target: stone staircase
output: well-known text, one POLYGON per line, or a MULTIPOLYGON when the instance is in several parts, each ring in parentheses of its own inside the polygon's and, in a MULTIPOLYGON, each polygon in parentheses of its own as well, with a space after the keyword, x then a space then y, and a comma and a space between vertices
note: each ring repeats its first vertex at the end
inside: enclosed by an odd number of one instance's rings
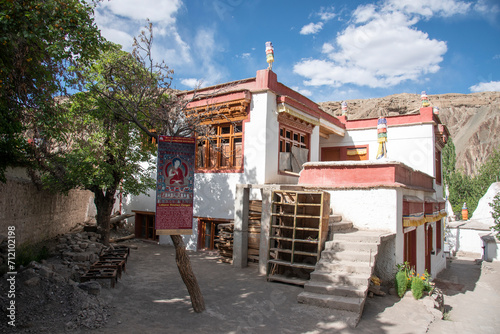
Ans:
POLYGON ((303 292, 298 295, 298 302, 333 309, 341 313, 340 317, 352 327, 356 326, 361 316, 368 291, 370 278, 373 272, 381 236, 388 232, 360 230, 353 228, 353 223, 344 221, 340 215, 331 215, 329 222, 329 235, 320 259, 310 276, 310 280, 305 284, 303 292))

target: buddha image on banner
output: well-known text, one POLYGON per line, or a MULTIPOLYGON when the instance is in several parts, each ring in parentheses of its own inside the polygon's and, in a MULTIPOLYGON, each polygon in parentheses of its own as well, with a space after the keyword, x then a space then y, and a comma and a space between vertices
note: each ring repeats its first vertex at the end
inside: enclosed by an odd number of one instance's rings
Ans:
POLYGON ((194 173, 195 159, 195 138, 159 136, 158 145, 157 170, 156 205, 156 217, 155 222, 156 234, 160 235, 177 234, 192 234, 193 206, 194 173))

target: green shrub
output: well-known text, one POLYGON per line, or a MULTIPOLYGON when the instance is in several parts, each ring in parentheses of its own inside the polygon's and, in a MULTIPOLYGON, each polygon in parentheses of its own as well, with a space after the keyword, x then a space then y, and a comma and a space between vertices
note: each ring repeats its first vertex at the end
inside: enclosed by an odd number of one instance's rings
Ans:
POLYGON ((27 266, 30 262, 35 261, 40 262, 40 261, 49 257, 49 252, 48 248, 44 245, 38 244, 24 244, 16 249, 16 256, 15 261, 16 267, 22 266, 27 266))
POLYGON ((397 293, 400 298, 404 295, 408 287, 408 278, 405 271, 403 270, 402 270, 397 272, 395 279, 395 285, 397 293))
POLYGON ((424 280, 420 277, 417 275, 415 276, 414 276, 411 282, 411 290, 414 298, 418 300, 419 299, 422 297, 424 289, 424 280))

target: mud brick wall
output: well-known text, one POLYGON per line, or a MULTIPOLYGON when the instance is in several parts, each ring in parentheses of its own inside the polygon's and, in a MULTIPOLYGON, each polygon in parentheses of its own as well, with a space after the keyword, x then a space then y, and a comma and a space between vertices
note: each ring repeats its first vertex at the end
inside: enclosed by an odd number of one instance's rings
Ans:
POLYGON ((16 244, 19 245, 26 242, 35 243, 68 232, 77 224, 88 220, 89 203, 92 203, 92 192, 81 190, 71 190, 68 195, 58 194, 52 194, 46 191, 40 191, 29 181, 25 179, 7 176, 7 183, 0 183, 0 235, 7 235, 8 231, 8 226, 15 226, 16 238, 16 244))

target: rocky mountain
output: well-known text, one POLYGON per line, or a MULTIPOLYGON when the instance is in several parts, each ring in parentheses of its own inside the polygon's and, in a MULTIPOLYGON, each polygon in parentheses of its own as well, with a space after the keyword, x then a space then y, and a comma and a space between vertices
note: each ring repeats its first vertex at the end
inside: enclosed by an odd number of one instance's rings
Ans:
MULTIPOLYGON (((439 116, 442 122, 447 126, 456 147, 457 159, 457 168, 462 169, 469 174, 474 174, 495 149, 500 149, 500 92, 482 92, 469 94, 445 94, 428 96, 431 106, 439 107, 439 116)), ((348 108, 348 119, 355 119, 417 113, 421 104, 420 95, 404 93, 380 98, 347 100, 348 108)), ((322 109, 336 116, 341 115, 341 101, 336 102, 323 102, 319 104, 322 109)))

